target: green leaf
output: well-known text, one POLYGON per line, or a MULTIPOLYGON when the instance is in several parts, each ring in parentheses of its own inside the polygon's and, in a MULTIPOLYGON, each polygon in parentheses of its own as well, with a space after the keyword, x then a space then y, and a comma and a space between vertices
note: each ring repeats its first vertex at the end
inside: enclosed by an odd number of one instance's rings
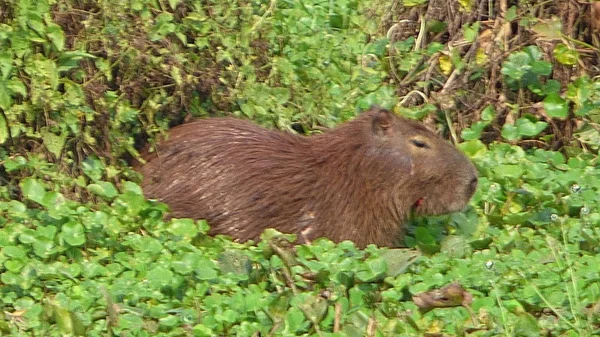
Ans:
POLYGON ((87 187, 88 191, 97 195, 103 197, 111 199, 117 196, 118 192, 114 185, 111 182, 99 181, 98 182, 91 184, 90 183, 87 187))
POLYGON ((6 85, 1 82, 0 83, 0 109, 7 111, 12 105, 12 99, 9 90, 6 86, 6 85))
POLYGON ((172 219, 167 229, 170 233, 174 235, 179 236, 190 239, 196 236, 199 231, 198 227, 193 219, 172 219))
POLYGON ((211 280, 217 278, 218 275, 215 264, 213 261, 207 260, 199 260, 197 263, 195 273, 197 278, 201 280, 211 280))
POLYGON ((549 93, 545 98, 543 102, 544 109, 545 109, 547 114, 551 117, 560 118, 566 118, 568 115, 568 110, 569 110, 567 101, 560 96, 559 94, 555 93, 549 93))
POLYGON ((510 141, 510 140, 514 140, 519 139, 519 133, 517 127, 514 125, 509 123, 505 123, 502 128, 502 129, 501 133, 502 137, 510 141))
POLYGON ((524 168, 518 165, 506 164, 499 164, 501 165, 494 166, 492 169, 495 174, 502 177, 511 178, 519 178, 525 173, 524 168))
POLYGON ((548 38, 553 40, 556 39, 560 39, 562 36, 562 23, 558 18, 554 17, 552 19, 540 22, 532 26, 532 30, 543 37, 548 38))
POLYGON ((49 24, 46 30, 46 33, 48 37, 52 42, 55 47, 58 51, 62 51, 64 49, 65 39, 64 34, 61 27, 59 25, 53 24, 49 24))
POLYGON ((566 65, 576 65, 579 60, 579 53, 575 50, 570 48, 565 44, 561 43, 556 45, 553 51, 554 56, 559 63, 566 65))
POLYGON ((46 127, 42 127, 40 131, 45 147, 53 154, 58 158, 60 157, 64 147, 66 141, 67 133, 63 131, 60 135, 58 135, 50 131, 46 127))
POLYGON ((427 0, 403 0, 402 2, 405 7, 412 7, 416 6, 421 5, 427 2, 427 0))
POLYGON ((510 54, 506 62, 502 65, 501 73, 515 80, 520 80, 531 68, 530 64, 532 60, 530 55, 524 52, 517 52, 510 54))
POLYGON ((465 25, 462 27, 464 34, 463 32, 466 41, 471 42, 475 41, 477 39, 480 27, 480 24, 481 23, 477 22, 472 25, 465 25))
POLYGON ((16 246, 7 246, 2 248, 2 250, 5 255, 16 259, 21 259, 26 257, 26 253, 24 249, 20 247, 16 246))
POLYGON ((11 50, 9 49, 10 50, 5 50, 1 52, 0 53, 0 71, 1 79, 7 79, 11 76, 13 68, 13 55, 11 50))
POLYGON ((487 123, 483 122, 477 122, 473 124, 469 128, 463 129, 461 135, 464 140, 470 140, 477 139, 480 137, 481 133, 483 130, 487 125, 487 123))
POLYGON ((44 36, 45 29, 45 25, 43 23, 41 19, 37 14, 33 13, 29 13, 28 17, 26 22, 29 27, 30 28, 36 32, 39 36, 44 36))
POLYGON ((535 337, 540 336, 541 332, 538 322, 536 318, 530 314, 525 312, 518 313, 518 317, 515 323, 514 332, 514 336, 519 337, 535 337))
POLYGON ((551 74, 552 70, 552 65, 550 62, 544 61, 533 61, 531 64, 531 70, 534 74, 542 76, 547 76, 551 74))
POLYGON ((155 289, 159 289, 170 284, 173 277, 173 272, 169 269, 167 269, 161 266, 158 266, 148 272, 147 277, 148 282, 151 287, 155 289))
POLYGON ((177 6, 181 1, 182 0, 169 0, 169 5, 172 10, 175 10, 177 6))
POLYGON ((60 237, 71 246, 78 246, 82 245, 86 242, 86 238, 83 225, 77 222, 69 222, 61 226, 61 232, 60 237))
POLYGON ((101 180, 104 174, 105 170, 105 166, 101 160, 94 156, 90 156, 85 159, 82 163, 82 170, 88 177, 94 181, 101 180))
POLYGON ((22 190, 24 197, 28 199, 36 202, 42 205, 46 192, 46 190, 43 184, 36 179, 28 177, 22 180, 19 184, 22 190))
POLYGON ((381 258, 386 262, 387 268, 386 276, 395 277, 405 272, 409 266, 413 264, 421 254, 411 249, 391 249, 386 251, 381 254, 381 258))
POLYGON ((515 20, 517 17, 517 8, 516 6, 512 6, 508 8, 508 9, 505 16, 507 21, 510 21, 508 22, 515 20))
POLYGON ((516 127, 517 127, 519 136, 533 137, 537 135, 541 132, 547 127, 548 123, 540 121, 535 122, 535 123, 524 117, 517 120, 516 127))
POLYGON ((0 112, 0 144, 2 144, 6 142, 8 140, 9 136, 9 131, 7 123, 3 113, 0 112))
POLYGON ((14 79, 9 80, 7 84, 7 86, 13 94, 18 94, 25 98, 28 97, 27 87, 26 86, 23 82, 23 81, 17 78, 12 78, 14 79))

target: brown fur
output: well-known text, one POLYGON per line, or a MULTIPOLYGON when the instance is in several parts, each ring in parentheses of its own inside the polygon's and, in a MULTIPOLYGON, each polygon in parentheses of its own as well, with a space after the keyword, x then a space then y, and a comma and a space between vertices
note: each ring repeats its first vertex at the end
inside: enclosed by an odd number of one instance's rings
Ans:
POLYGON ((171 207, 173 216, 208 220, 213 234, 227 234, 241 241, 256 239, 267 228, 275 228, 282 232, 299 234, 299 241, 328 237, 334 241, 351 240, 361 248, 371 243, 383 246, 393 245, 399 235, 402 223, 412 211, 422 214, 438 214, 462 210, 476 189, 477 173, 470 161, 454 147, 426 129, 421 123, 399 117, 384 109, 372 108, 355 119, 323 134, 307 137, 265 129, 246 121, 232 118, 212 118, 181 125, 172 129, 168 140, 160 144, 157 153, 139 170, 145 177, 142 186, 147 197, 161 200, 171 207))

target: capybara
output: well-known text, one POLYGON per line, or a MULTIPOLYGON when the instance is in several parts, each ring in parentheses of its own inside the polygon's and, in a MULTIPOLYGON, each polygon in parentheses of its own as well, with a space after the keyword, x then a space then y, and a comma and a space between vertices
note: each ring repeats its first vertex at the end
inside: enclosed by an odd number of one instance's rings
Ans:
POLYGON ((458 211, 465 207, 477 187, 477 173, 471 162, 453 146, 431 132, 421 123, 400 117, 379 107, 373 107, 353 120, 319 135, 303 136, 263 128, 246 121, 233 118, 212 118, 195 121, 172 128, 166 141, 158 144, 156 153, 146 156, 147 163, 138 170, 145 176, 142 185, 146 197, 157 199, 169 205, 173 216, 208 220, 211 234, 227 234, 240 241, 258 238, 266 228, 274 228, 285 233, 296 233, 300 243, 324 236, 334 241, 351 240, 360 248, 367 245, 392 246, 401 234, 402 224, 411 213, 432 215, 458 211))

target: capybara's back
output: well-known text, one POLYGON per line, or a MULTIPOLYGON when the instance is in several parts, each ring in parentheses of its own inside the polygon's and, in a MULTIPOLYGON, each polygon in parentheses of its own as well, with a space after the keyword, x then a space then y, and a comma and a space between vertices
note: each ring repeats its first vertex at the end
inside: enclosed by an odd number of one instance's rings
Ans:
POLYGON ((396 116, 387 110, 372 108, 353 120, 323 134, 307 137, 262 128, 247 121, 231 118, 211 118, 181 125, 172 129, 167 140, 159 145, 156 152, 140 170, 144 177, 142 187, 147 197, 158 199, 171 207, 173 216, 208 220, 212 234, 227 234, 241 241, 258 238, 265 228, 274 228, 282 232, 298 234, 300 242, 326 236, 334 241, 351 240, 361 247, 371 243, 382 246, 393 245, 401 231, 401 225, 411 211, 421 214, 439 214, 461 210, 469 201, 477 185, 477 173, 470 161, 453 146, 426 129, 421 123, 396 116))

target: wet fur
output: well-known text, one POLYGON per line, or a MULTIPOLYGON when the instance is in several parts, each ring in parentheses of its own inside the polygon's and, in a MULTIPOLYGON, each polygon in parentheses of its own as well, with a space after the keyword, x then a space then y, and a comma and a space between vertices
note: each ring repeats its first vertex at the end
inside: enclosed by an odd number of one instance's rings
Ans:
POLYGON ((208 220, 213 234, 227 234, 241 241, 256 239, 267 228, 275 228, 282 232, 299 234, 299 242, 325 236, 335 241, 352 240, 361 248, 371 243, 390 247, 397 239, 403 222, 412 210, 424 214, 437 214, 461 210, 467 203, 476 187, 476 172, 469 160, 451 145, 429 131, 420 123, 399 117, 383 109, 373 108, 355 119, 323 134, 307 137, 266 129, 243 120, 231 118, 211 118, 181 125, 172 129, 167 140, 159 144, 156 153, 147 157, 148 163, 138 170, 145 176, 142 186, 147 197, 161 200, 171 207, 173 216, 208 220), (415 146, 415 140, 426 143, 429 148, 415 146))

